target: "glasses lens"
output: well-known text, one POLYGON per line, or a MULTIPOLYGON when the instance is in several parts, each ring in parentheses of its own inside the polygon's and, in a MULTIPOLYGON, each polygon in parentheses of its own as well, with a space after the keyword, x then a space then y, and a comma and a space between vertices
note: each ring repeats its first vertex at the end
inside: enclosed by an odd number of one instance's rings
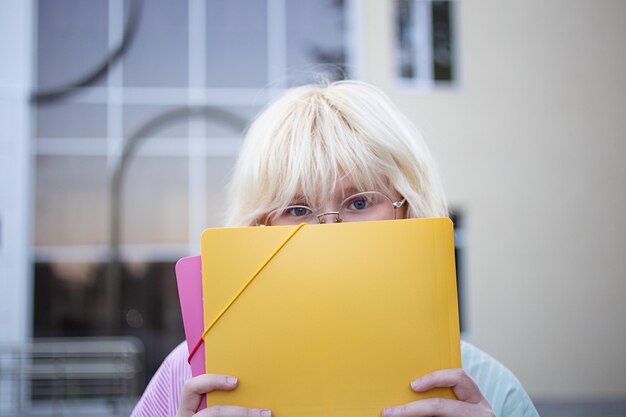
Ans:
POLYGON ((391 220, 395 218, 395 211, 391 200, 381 193, 377 192, 366 192, 353 195, 345 199, 342 204, 339 211, 339 217, 344 221, 349 222, 364 221, 391 220))
POLYGON ((269 215, 265 225, 296 225, 302 223, 317 223, 317 219, 310 208, 305 206, 290 206, 284 209, 278 210, 269 215))

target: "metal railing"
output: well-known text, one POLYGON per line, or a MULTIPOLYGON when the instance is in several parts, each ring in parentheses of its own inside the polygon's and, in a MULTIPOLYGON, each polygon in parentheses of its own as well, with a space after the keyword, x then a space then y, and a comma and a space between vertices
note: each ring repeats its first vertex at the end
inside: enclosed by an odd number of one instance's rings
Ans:
POLYGON ((60 338, 58 339, 37 339, 23 345, 0 346, 0 417, 21 417, 104 416, 128 416, 139 395, 143 376, 143 347, 140 341, 134 338, 60 338))

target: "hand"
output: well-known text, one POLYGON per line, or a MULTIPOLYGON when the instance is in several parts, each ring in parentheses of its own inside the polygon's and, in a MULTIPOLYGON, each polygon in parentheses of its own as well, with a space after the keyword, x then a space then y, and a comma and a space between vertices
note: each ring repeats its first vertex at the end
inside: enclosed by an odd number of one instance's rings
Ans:
POLYGON ((425 392, 434 388, 445 387, 451 387, 457 399, 456 400, 440 398, 433 398, 416 401, 403 405, 385 408, 382 413, 382 417, 414 417, 429 416, 452 417, 493 417, 494 413, 489 403, 483 396, 475 382, 461 369, 446 369, 433 372, 411 382, 411 389, 416 392, 425 392))
POLYGON ((187 380, 184 385, 181 394, 179 406, 176 417, 271 417, 271 411, 266 409, 257 409, 234 406, 222 405, 217 405, 207 408, 196 413, 202 395, 217 390, 225 390, 229 391, 235 389, 238 383, 237 378, 228 375, 208 374, 204 374, 187 380))

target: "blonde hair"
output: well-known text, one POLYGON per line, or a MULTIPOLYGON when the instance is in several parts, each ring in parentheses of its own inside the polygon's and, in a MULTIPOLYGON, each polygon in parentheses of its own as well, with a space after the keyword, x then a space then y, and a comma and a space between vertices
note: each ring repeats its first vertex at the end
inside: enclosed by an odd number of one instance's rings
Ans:
POLYGON ((309 85, 291 89, 259 115, 249 128, 230 183, 227 226, 245 226, 254 225, 271 211, 291 204, 299 197, 311 202, 324 199, 332 193, 339 181, 345 178, 360 191, 396 192, 406 198, 408 205, 407 217, 447 217, 447 208, 433 159, 415 126, 395 107, 384 93, 369 84, 353 81, 340 81, 325 85, 309 85))

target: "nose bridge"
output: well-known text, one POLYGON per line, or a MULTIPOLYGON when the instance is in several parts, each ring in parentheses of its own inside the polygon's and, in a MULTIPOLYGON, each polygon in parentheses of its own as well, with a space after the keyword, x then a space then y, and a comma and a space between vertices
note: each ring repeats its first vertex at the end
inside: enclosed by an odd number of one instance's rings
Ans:
POLYGON ((328 222, 337 223, 342 221, 339 217, 339 212, 337 211, 326 211, 328 212, 324 212, 317 215, 318 222, 321 224, 330 223, 328 222))
POLYGON ((332 195, 327 196, 319 201, 317 206, 316 215, 319 223, 335 223, 343 221, 340 217, 339 213, 341 209, 340 207, 343 202, 342 198, 343 196, 336 193, 332 195))

